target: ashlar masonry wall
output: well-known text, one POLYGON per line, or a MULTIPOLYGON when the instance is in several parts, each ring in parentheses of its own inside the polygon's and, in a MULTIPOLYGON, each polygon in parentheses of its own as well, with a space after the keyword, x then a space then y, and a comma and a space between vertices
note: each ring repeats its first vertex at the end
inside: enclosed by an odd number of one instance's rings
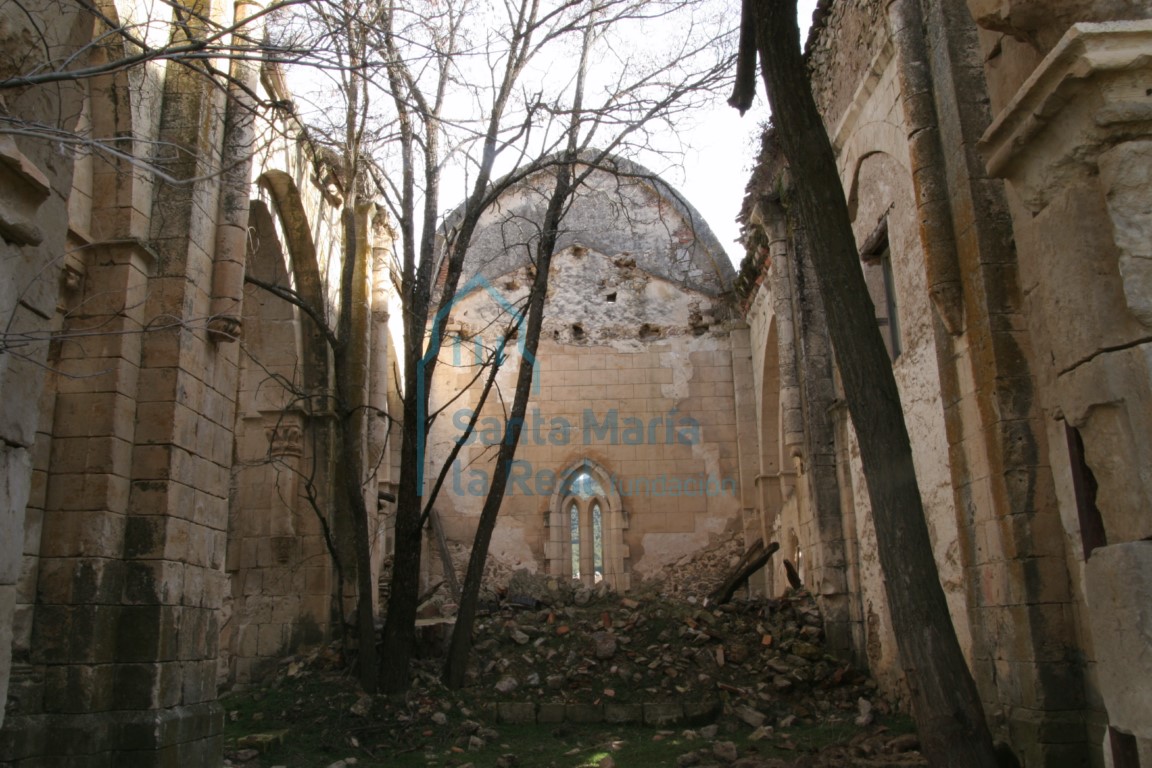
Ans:
MULTIPOLYGON (((572 523, 572 507, 599 503, 602 516, 603 579, 622 590, 725 537, 743 536, 732 345, 726 300, 716 287, 730 281, 731 268, 720 262, 704 261, 699 251, 724 258, 702 224, 694 235, 671 203, 650 189, 629 193, 635 206, 618 218, 591 215, 579 198, 565 223, 570 238, 554 258, 537 365, 538 372, 512 478, 489 556, 513 567, 572 577, 574 538, 588 543, 592 530, 572 523), (586 471, 595 481, 595 490, 585 495, 564 485, 586 471)), ((476 344, 492 346, 502 326, 495 321, 497 308, 523 299, 530 281, 526 266, 487 277, 485 287, 455 302, 449 327, 452 339, 441 359, 456 367, 434 387, 434 402, 445 403, 473 378, 476 344)), ((439 508, 450 540, 469 542, 491 473, 490 458, 503 433, 503 406, 493 401, 483 411, 476 435, 454 463, 439 508)), ((428 471, 440 464, 475 408, 479 385, 474 385, 444 413, 430 436, 428 471)), ((509 398, 521 353, 516 349, 498 379, 500 389, 509 398)), ((486 265, 505 257, 482 250, 468 257, 486 265)), ((581 194, 607 196, 608 183, 581 194)))

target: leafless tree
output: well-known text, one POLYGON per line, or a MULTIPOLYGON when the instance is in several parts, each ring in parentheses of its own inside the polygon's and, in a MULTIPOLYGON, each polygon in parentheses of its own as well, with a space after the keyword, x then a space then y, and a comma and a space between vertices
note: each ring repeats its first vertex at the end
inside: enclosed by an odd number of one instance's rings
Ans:
POLYGON ((914 715, 926 756, 933 766, 991 766, 997 763, 978 692, 956 637, 934 559, 897 385, 860 266, 848 210, 831 145, 811 92, 806 66, 800 51, 795 3, 790 0, 744 0, 737 87, 730 103, 743 111, 751 105, 758 59, 783 151, 795 179, 795 204, 811 242, 810 252, 848 407, 856 432, 873 512, 878 549, 899 652, 908 675, 914 715))
POLYGON ((527 331, 512 407, 472 550, 446 675, 449 684, 460 685, 467 659, 479 582, 525 411, 552 256, 565 212, 587 177, 595 170, 619 171, 611 159, 650 145, 651 132, 706 99, 727 68, 723 38, 712 21, 698 18, 693 5, 667 2, 507 0, 495 7, 496 20, 478 16, 480 8, 467 0, 433 4, 390 2, 380 36, 397 123, 397 171, 385 176, 402 243, 402 292, 405 302, 405 394, 392 585, 384 634, 383 689, 393 692, 408 686, 421 552, 421 533, 439 486, 426 489, 421 481, 432 418, 427 407, 447 326, 432 319, 446 316, 457 299, 466 260, 480 219, 508 189, 532 179, 543 180, 546 214, 528 243, 536 273, 531 291, 518 311, 527 331), (437 242, 443 167, 454 157, 464 162, 468 192, 437 242), (661 29, 660 22, 674 16, 681 22, 672 48, 639 45, 641 28, 661 29), (587 65, 592 56, 599 56, 597 69, 587 65))

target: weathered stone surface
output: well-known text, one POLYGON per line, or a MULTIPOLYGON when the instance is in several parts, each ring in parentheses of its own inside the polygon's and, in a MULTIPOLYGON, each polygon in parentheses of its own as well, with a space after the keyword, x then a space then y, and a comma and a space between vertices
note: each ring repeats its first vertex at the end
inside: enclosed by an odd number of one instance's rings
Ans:
POLYGON ((604 705, 604 722, 620 724, 641 723, 644 719, 643 705, 614 702, 606 702, 604 705))
POLYGON ((719 741, 713 744, 712 750, 713 754, 721 761, 727 763, 732 763, 737 759, 738 753, 736 745, 730 741, 719 741))
POLYGON ((600 631, 593 633, 592 638, 595 659, 606 660, 610 659, 615 655, 617 647, 617 642, 615 636, 607 632, 600 631))
POLYGON ((754 729, 758 728, 764 724, 766 718, 764 714, 748 706, 735 708, 735 714, 743 721, 754 729))
POLYGON ((494 687, 498 692, 506 694, 516 690, 519 686, 519 681, 513 676, 505 676, 496 682, 494 687))
POLYGON ((604 710, 601 705, 591 704, 570 703, 565 706, 565 719, 570 722, 579 723, 589 723, 602 722, 604 718, 604 710))
POLYGON ((675 724, 683 720, 684 714, 682 705, 677 702, 650 702, 643 705, 644 725, 661 726, 675 724))
POLYGON ((567 705, 560 702, 541 702, 538 706, 537 717, 537 721, 542 724, 549 723, 557 723, 564 722, 566 715, 566 711, 567 705))
POLYGON ((500 722, 515 724, 530 724, 536 722, 536 705, 532 702, 498 702, 497 707, 497 712, 500 722))
POLYGON ((1090 601, 1088 606, 1097 657, 1101 692, 1114 725, 1143 739, 1152 739, 1152 693, 1147 686, 1133 685, 1132 680, 1148 679, 1152 672, 1152 613, 1147 609, 1152 603, 1152 541, 1138 541, 1096 548, 1085 566, 1086 586, 1090 601))

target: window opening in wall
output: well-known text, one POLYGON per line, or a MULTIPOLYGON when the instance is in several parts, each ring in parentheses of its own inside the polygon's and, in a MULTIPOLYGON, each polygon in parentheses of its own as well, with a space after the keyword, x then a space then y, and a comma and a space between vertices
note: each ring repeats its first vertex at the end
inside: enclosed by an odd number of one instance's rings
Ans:
POLYGON ((1140 768, 1139 750, 1137 740, 1134 735, 1122 732, 1109 725, 1108 729, 1113 768, 1140 768))
POLYGON ((580 512, 579 507, 575 501, 570 504, 569 514, 572 574, 573 578, 580 578, 581 574, 580 563, 580 512))
POLYGON ((569 533, 569 556, 572 578, 579 579, 589 575, 594 583, 604 579, 605 569, 604 542, 604 524, 601 500, 606 497, 600 484, 588 471, 581 471, 572 476, 564 490, 564 496, 568 499, 566 516, 569 533))
POLYGON ((890 248, 886 247, 880 257, 886 305, 886 339, 888 343, 890 356, 893 361, 899 357, 901 353, 900 333, 894 280, 892 270, 890 248))
POLYGON ((1098 484, 1086 460, 1083 440, 1079 430, 1065 423, 1065 429, 1075 497, 1084 559, 1088 559, 1095 548, 1104 546, 1108 543, 1102 517, 1096 502, 1098 484))
POLYGON ((898 359, 902 351, 900 335, 897 294, 892 267, 891 252, 889 245, 887 216, 886 216, 864 242, 861 251, 865 280, 874 305, 877 321, 891 360, 898 359))
POLYGON ((604 572, 602 517, 600 503, 594 502, 592 508, 592 537, 594 580, 599 583, 603 578, 604 572))
POLYGON ((625 538, 629 525, 627 510, 623 508, 617 489, 611 482, 612 474, 589 459, 583 459, 559 474, 562 480, 554 489, 546 514, 547 539, 545 545, 547 572, 558 577, 575 579, 588 586, 603 582, 620 591, 627 591, 631 585, 629 546, 625 538))

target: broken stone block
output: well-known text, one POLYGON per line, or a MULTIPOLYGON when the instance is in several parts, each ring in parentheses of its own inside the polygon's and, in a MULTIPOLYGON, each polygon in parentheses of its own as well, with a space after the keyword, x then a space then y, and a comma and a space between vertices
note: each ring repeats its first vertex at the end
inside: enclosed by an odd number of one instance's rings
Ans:
POLYGON ((609 702, 604 705, 604 721, 612 724, 639 723, 643 721, 643 706, 640 704, 630 704, 618 702, 609 702))
POLYGON ((515 724, 534 724, 536 720, 536 705, 532 702, 499 702, 497 706, 497 711, 500 722, 515 724))
POLYGON ((857 701, 859 715, 854 720, 855 724, 862 727, 870 725, 874 718, 873 711, 873 706, 870 701, 861 697, 857 701))
POLYGON ((730 741, 720 741, 713 744, 712 752, 717 758, 726 763, 733 763, 738 757, 738 753, 736 745, 730 741))
POLYGON ((644 724, 657 726, 679 723, 684 717, 683 706, 678 702, 650 702, 643 705, 644 724))
POLYGON ((287 729, 269 732, 250 734, 240 737, 237 741, 237 747, 241 749, 249 748, 257 750, 260 752, 265 752, 277 746, 282 745, 289 732, 287 729))
POLYGON ((749 742, 755 742, 765 740, 771 738, 774 733, 774 729, 770 726, 763 726, 756 728, 748 737, 749 742))
POLYGON ((1147 609, 1152 603, 1152 541, 1136 541, 1095 548, 1085 566, 1086 594, 1099 671, 1100 687, 1111 725, 1143 739, 1152 739, 1152 687, 1133 683, 1138 680, 1149 680, 1152 675, 1152 612, 1147 609))
POLYGON ((734 712, 740 719, 753 728, 758 728, 764 724, 766 718, 764 714, 750 707, 743 706, 735 708, 734 712))
POLYGON ((617 641, 614 635, 608 632, 603 631, 593 632, 592 638, 595 658, 602 660, 610 659, 615 655, 617 648, 617 641))

